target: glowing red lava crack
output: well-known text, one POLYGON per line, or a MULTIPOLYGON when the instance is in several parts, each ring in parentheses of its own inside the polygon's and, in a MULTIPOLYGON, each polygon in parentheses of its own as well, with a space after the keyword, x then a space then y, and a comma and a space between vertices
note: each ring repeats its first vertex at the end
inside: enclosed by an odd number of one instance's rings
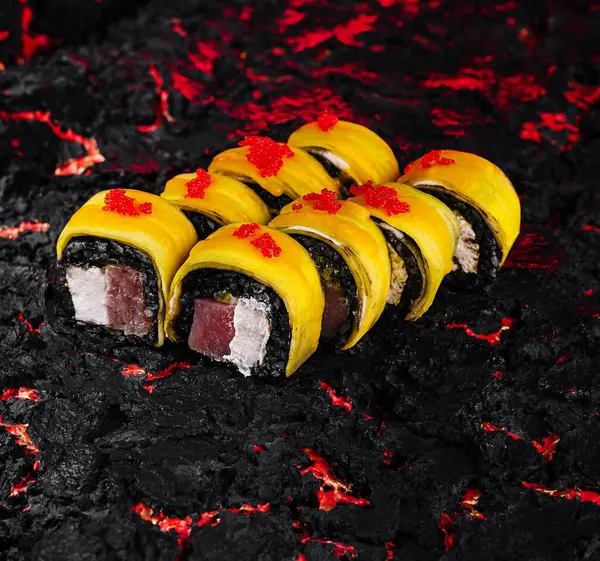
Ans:
POLYGON ((478 503, 482 496, 482 492, 478 489, 466 489, 465 493, 461 502, 460 503, 468 512, 471 517, 475 518, 485 520, 486 516, 474 508, 478 505, 478 503))
POLYGON ((163 119, 169 122, 173 122, 176 120, 169 114, 168 93, 164 88, 164 81, 162 77, 154 64, 150 64, 149 68, 149 72, 155 83, 155 91, 158 98, 158 102, 156 106, 155 113, 156 114, 154 123, 147 125, 140 125, 137 127, 140 132, 152 132, 157 130, 163 123, 163 119))
POLYGON ((326 391, 327 391, 334 406, 340 407, 344 409, 348 414, 352 409, 352 399, 348 397, 339 396, 332 387, 323 381, 319 381, 320 386, 326 391))
POLYGON ((571 501, 577 498, 582 502, 591 502, 597 505, 600 505, 600 494, 596 492, 571 488, 567 488, 563 490, 551 489, 542 484, 530 483, 523 481, 522 482, 523 487, 554 497, 564 498, 571 501))
POLYGON ((63 130, 61 125, 54 120, 49 112, 33 111, 35 112, 17 112, 11 113, 4 111, 0 111, 0 119, 7 121, 12 121, 16 122, 25 121, 34 121, 48 125, 55 136, 63 140, 68 140, 80 144, 86 151, 86 155, 71 159, 57 167, 54 172, 56 176, 82 175, 86 169, 94 165, 105 161, 104 156, 100 152, 96 140, 93 138, 88 139, 75 133, 71 129, 63 130))
MULTIPOLYGON (((40 452, 39 448, 32 441, 27 431, 28 424, 21 424, 11 425, 4 422, 0 415, 0 427, 16 438, 14 443, 25 448, 24 452, 25 456, 38 455, 40 452)), ((36 460, 32 466, 32 470, 28 473, 18 482, 11 485, 10 497, 16 497, 26 492, 30 485, 36 482, 34 475, 41 465, 39 460, 36 460)), ((29 390, 26 388, 19 388, 13 396, 13 390, 5 390, 2 394, 2 400, 6 400, 15 397, 19 399, 27 399, 33 401, 40 401, 35 390, 29 390)))
MULTIPOLYGON (((542 444, 532 439, 531 443, 539 454, 540 453, 545 460, 550 461, 553 459, 557 445, 560 440, 560 436, 556 434, 552 433, 542 440, 542 444)), ((502 427, 497 427, 487 422, 483 422, 482 427, 485 433, 494 432, 504 432, 514 440, 524 440, 523 438, 513 432, 509 431, 502 427)))
POLYGON ((474 332, 467 324, 449 323, 446 324, 446 328, 451 329, 462 329, 471 337, 482 340, 486 340, 492 346, 499 344, 502 332, 510 329, 515 324, 517 320, 509 317, 506 317, 501 319, 501 325, 498 331, 486 334, 479 334, 474 332))
MULTIPOLYGON (((156 515, 151 507, 140 502, 129 509, 139 515, 142 520, 146 521, 158 526, 162 532, 166 533, 174 531, 178 536, 178 546, 181 552, 185 552, 189 549, 191 542, 191 535, 193 519, 191 515, 184 518, 168 517, 163 514, 162 510, 156 515)), ((249 515, 258 512, 265 513, 269 513, 270 503, 254 505, 244 504, 237 508, 225 509, 229 512, 238 514, 249 515)), ((218 516, 219 510, 201 513, 195 525, 197 527, 205 527, 216 526, 221 522, 218 516)))
POLYGON ((340 504, 354 504, 358 506, 366 506, 371 504, 369 500, 355 497, 349 494, 351 486, 343 482, 337 478, 328 462, 309 448, 302 449, 314 463, 305 469, 301 469, 300 474, 304 475, 311 473, 314 477, 322 482, 320 489, 317 493, 317 497, 321 510, 327 511, 331 510, 340 504))
POLYGON ((13 227, 0 228, 0 238, 5 239, 15 240, 22 234, 26 232, 47 232, 51 224, 39 222, 30 222, 26 221, 21 223, 17 226, 13 227))
MULTIPOLYGON (((313 542, 325 544, 333 546, 333 553, 335 556, 340 558, 346 555, 349 555, 356 558, 357 552, 354 546, 335 541, 325 538, 316 538, 310 535, 303 522, 299 520, 295 520, 293 523, 293 528, 302 532, 299 538, 300 543, 304 545, 308 542, 313 542)), ((295 561, 306 561, 307 559, 304 553, 299 553, 295 561)))
MULTIPOLYGON (((146 376, 145 382, 149 382, 169 377, 175 369, 190 369, 190 363, 181 362, 177 362, 168 366, 157 374, 147 371, 139 365, 131 364, 124 367, 121 372, 123 376, 129 377, 130 376, 146 376)), ((151 384, 142 386, 150 393, 154 391, 155 385, 151 384)))
POLYGON ((40 51, 52 45, 57 41, 44 34, 30 34, 29 29, 30 23, 33 17, 33 13, 31 9, 27 4, 27 0, 19 0, 20 3, 24 5, 23 8, 21 20, 22 44, 22 57, 21 61, 27 61, 31 59, 40 51))
POLYGON ((10 399, 26 400, 35 401, 39 401, 40 397, 35 389, 30 389, 23 387, 17 388, 19 389, 13 388, 2 391, 0 395, 0 401, 7 401, 10 399))
POLYGON ((438 527, 442 532, 444 536, 444 548, 447 553, 453 546, 456 536, 456 530, 451 516, 447 513, 443 513, 438 527))

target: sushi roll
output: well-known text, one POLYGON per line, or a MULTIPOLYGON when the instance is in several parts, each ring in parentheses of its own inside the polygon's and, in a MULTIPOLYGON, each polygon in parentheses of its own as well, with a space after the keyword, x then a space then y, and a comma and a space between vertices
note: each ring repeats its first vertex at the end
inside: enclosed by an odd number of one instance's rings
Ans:
POLYGON ((176 274, 171 287, 166 327, 167 337, 176 342, 187 343, 190 349, 219 361, 233 363, 243 375, 292 375, 315 350, 318 344, 324 300, 318 273, 307 252, 289 236, 261 225, 251 223, 228 225, 218 230, 196 245, 183 265, 176 274))
POLYGON ((336 193, 324 189, 319 193, 308 194, 282 209, 280 215, 273 219, 269 226, 290 235, 308 250, 319 271, 325 295, 325 311, 323 317, 322 336, 345 350, 354 346, 376 322, 385 308, 390 284, 391 270, 386 239, 371 218, 368 210, 351 202, 338 200, 336 193))
POLYGON ((374 132, 364 126, 341 120, 333 114, 325 113, 317 121, 303 125, 289 137, 288 142, 291 147, 306 151, 323 165, 331 176, 341 183, 344 189, 343 196, 348 195, 349 188, 353 185, 362 185, 371 180, 375 185, 398 179, 399 171, 397 160, 388 144, 374 132))
POLYGON ((474 285, 486 286, 495 278, 499 268, 504 262, 520 231, 520 202, 514 187, 504 173, 490 161, 473 154, 450 150, 431 152, 408 165, 398 182, 410 185, 435 196, 452 210, 460 224, 460 238, 454 258, 454 269, 460 277, 472 280, 474 285))
POLYGON ((247 185, 263 200, 275 214, 285 205, 307 193, 323 188, 335 191, 339 190, 338 182, 329 176, 323 167, 315 160, 302 150, 273 140, 267 137, 255 136, 247 136, 239 143, 239 147, 224 151, 216 156, 209 166, 208 171, 228 176, 247 185))
POLYGON ((387 241, 391 267, 391 279, 386 310, 400 319, 415 320, 422 316, 432 304, 440 284, 445 276, 452 271, 454 253, 458 242, 459 224, 451 210, 434 197, 409 186, 391 182, 375 187, 369 184, 350 189, 355 197, 348 200, 367 209, 382 231, 387 241))
POLYGON ((168 181, 161 196, 178 206, 195 227, 199 240, 203 239, 220 227, 226 224, 238 222, 249 222, 261 224, 267 224, 271 218, 269 209, 256 193, 244 184, 230 177, 214 173, 209 173, 199 167, 194 174, 188 173, 178 175, 168 181))
POLYGON ((126 342, 162 345, 164 340, 164 320, 169 287, 172 279, 197 239, 194 227, 178 208, 161 197, 131 189, 115 189, 97 193, 73 215, 59 236, 57 243, 57 285, 64 308, 62 315, 74 320, 78 326, 93 334, 124 336, 126 342))

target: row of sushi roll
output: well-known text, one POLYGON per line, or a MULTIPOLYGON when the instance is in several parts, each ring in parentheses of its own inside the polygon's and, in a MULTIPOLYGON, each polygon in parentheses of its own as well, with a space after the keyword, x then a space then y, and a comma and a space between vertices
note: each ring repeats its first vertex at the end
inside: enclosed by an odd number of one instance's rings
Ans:
POLYGON ((123 188, 97 193, 72 216, 58 239, 58 290, 62 292, 66 316, 80 325, 117 331, 132 341, 161 346, 167 337, 215 360, 232 363, 244 374, 292 374, 315 351, 320 341, 344 350, 352 348, 384 313, 399 321, 419 319, 430 307, 444 277, 452 272, 465 283, 489 283, 503 263, 520 230, 520 203, 512 184, 498 167, 477 155, 450 150, 432 151, 408 165, 401 176, 395 156, 384 140, 365 127, 327 114, 293 132, 286 145, 258 135, 245 138, 238 146, 217 155, 207 169, 172 177, 160 196, 123 188))

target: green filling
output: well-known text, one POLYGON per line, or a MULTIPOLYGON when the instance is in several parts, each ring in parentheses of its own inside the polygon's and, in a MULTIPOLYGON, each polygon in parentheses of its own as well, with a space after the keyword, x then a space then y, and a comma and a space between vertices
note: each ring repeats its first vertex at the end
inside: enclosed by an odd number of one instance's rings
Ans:
POLYGON ((343 274, 341 269, 333 264, 327 256, 316 256, 314 259, 315 264, 319 272, 321 279, 338 291, 342 291, 342 278, 343 274))

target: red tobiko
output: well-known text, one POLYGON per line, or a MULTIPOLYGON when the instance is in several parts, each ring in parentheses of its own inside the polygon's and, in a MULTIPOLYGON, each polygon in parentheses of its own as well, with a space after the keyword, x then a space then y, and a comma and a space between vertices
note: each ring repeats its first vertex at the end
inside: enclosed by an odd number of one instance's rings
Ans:
POLYGON ((292 206, 292 210, 301 210, 303 207, 303 205, 299 203, 293 203, 292 206))
POLYGON ((310 193, 303 196, 303 200, 308 201, 315 201, 313 205, 313 209, 316 210, 326 211, 330 214, 335 214, 342 208, 342 204, 337 199, 337 193, 333 191, 330 191, 324 188, 320 193, 310 193))
POLYGON ((257 248, 265 258, 269 258, 278 257, 282 252, 281 248, 277 245, 275 241, 269 233, 265 233, 250 242, 253 246, 257 248))
POLYGON ((365 185, 350 187, 351 194, 358 196, 364 196, 365 202, 368 207, 380 209, 384 209, 388 216, 402 214, 410 212, 410 205, 404 201, 400 201, 396 190, 385 185, 374 187, 372 181, 368 181, 365 185))
POLYGON ((339 119, 337 115, 330 113, 326 112, 320 116, 317 120, 317 125, 323 132, 327 132, 334 128, 337 123, 339 119))
POLYGON ((410 163, 405 167, 404 173, 406 174, 418 167, 423 168, 429 168, 435 165, 450 165, 455 163, 455 160, 450 158, 446 158, 442 156, 442 151, 437 150, 433 150, 428 153, 421 158, 417 166, 417 160, 410 163))
POLYGON ((248 224, 243 224, 233 232, 233 235, 239 238, 243 239, 252 236, 257 233, 260 229, 260 225, 253 223, 248 224))
POLYGON ((205 190, 211 185, 212 179, 210 174, 202 168, 198 168, 196 171, 196 177, 195 177, 186 183, 187 191, 185 198, 196 198, 203 199, 205 196, 205 190))
POLYGON ((105 205, 101 210, 108 212, 114 212, 123 216, 138 216, 141 214, 152 214, 152 202, 147 202, 138 204, 134 198, 126 195, 125 189, 119 188, 108 191, 104 198, 105 205))
POLYGON ((246 156, 247 160, 259 170, 261 177, 272 177, 278 174, 283 165, 283 157, 290 158, 295 155, 288 145, 279 143, 267 137, 257 136, 247 136, 237 144, 243 147, 248 146, 249 150, 246 156))

